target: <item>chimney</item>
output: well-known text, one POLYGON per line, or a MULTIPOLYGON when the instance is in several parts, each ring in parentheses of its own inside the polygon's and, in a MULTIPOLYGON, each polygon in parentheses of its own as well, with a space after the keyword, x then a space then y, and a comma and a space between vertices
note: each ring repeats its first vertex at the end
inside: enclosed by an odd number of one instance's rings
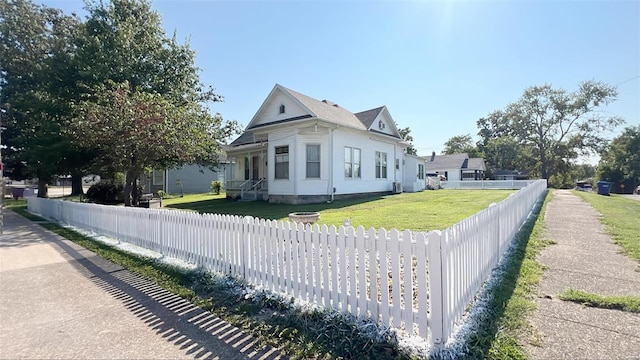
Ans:
POLYGON ((435 151, 433 151, 431 157, 430 161, 433 162, 435 159, 436 154, 435 151))

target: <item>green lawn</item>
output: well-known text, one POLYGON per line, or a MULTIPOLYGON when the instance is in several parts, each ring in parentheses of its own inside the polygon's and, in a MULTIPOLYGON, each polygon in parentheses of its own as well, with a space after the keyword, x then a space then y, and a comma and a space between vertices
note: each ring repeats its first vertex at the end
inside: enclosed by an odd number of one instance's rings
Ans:
POLYGON ((615 243, 621 246, 622 252, 631 258, 640 261, 640 201, 629 199, 614 195, 610 196, 604 196, 593 193, 589 193, 574 191, 572 192, 590 203, 597 211, 603 215, 602 222, 606 225, 607 231, 610 235, 615 243))
POLYGON ((270 204, 264 201, 242 202, 225 199, 224 194, 218 195, 205 194, 187 195, 181 198, 163 200, 164 207, 193 210, 202 213, 212 213, 251 216, 267 219, 286 219, 289 212, 318 211, 322 215, 319 224, 339 225, 349 218, 353 226, 359 226, 391 229, 425 231, 447 228, 489 206, 502 200, 515 191, 509 190, 438 190, 371 197, 349 200, 334 201, 330 204, 325 203, 300 205, 270 204))

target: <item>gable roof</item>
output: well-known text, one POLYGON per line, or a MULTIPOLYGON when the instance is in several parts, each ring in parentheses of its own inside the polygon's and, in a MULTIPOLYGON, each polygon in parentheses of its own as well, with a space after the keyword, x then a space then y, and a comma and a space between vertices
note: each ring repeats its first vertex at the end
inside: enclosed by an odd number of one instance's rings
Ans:
POLYGON ((327 100, 320 101, 282 86, 277 84, 276 87, 280 86, 283 90, 292 96, 319 118, 340 125, 362 130, 367 130, 367 127, 360 121, 357 116, 339 105, 327 100))
POLYGON ((457 154, 450 154, 431 156, 424 157, 426 161, 427 168, 430 169, 459 168, 463 168, 464 163, 468 158, 468 153, 459 153, 457 154))
POLYGON ((469 158, 468 164, 467 168, 470 169, 479 170, 483 170, 484 172, 485 168, 484 159, 482 158, 469 158))
POLYGON ((469 158, 467 153, 458 153, 454 154, 450 154, 426 156, 422 157, 426 160, 426 168, 430 170, 435 169, 450 169, 454 168, 476 170, 485 170, 484 159, 482 158, 469 158))
POLYGON ((394 134, 387 134, 371 129, 371 125, 386 108, 385 106, 361 112, 355 114, 333 102, 326 100, 320 101, 308 96, 285 87, 279 84, 276 84, 250 122, 242 135, 231 143, 232 147, 251 143, 255 143, 250 132, 255 129, 262 127, 301 120, 316 118, 342 126, 364 131, 368 131, 401 139, 394 123, 392 127, 394 134), (265 123, 258 123, 259 116, 276 92, 280 92, 291 99, 295 103, 300 107, 308 114, 285 119, 280 119, 265 123))
POLYGON ((384 106, 360 112, 355 114, 355 115, 367 129, 370 128, 373 123, 383 110, 384 106))

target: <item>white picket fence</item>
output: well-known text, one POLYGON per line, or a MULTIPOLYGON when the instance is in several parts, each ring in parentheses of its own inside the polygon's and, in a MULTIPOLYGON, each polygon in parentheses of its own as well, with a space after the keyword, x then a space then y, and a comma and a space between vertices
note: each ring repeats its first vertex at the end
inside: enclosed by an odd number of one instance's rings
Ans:
POLYGON ((344 226, 304 226, 293 223, 245 217, 153 209, 127 208, 35 198, 28 198, 28 210, 49 219, 105 235, 155 251, 163 255, 194 263, 215 271, 244 278, 247 282, 281 294, 368 318, 422 337, 437 346, 443 344, 451 334, 453 327, 499 260, 521 225, 546 189, 546 180, 533 183, 494 205, 444 231, 416 232, 344 226))
POLYGON ((440 181, 440 187, 444 189, 516 189, 514 190, 521 189, 539 180, 465 180, 461 181, 440 181))

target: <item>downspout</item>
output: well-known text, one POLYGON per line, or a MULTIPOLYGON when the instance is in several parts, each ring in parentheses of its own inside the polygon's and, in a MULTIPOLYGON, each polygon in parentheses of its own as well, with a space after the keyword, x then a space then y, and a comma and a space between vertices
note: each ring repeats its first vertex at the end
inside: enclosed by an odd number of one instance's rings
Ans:
POLYGON ((394 182, 397 182, 397 173, 400 168, 400 161, 397 157, 397 144, 394 143, 394 160, 393 164, 394 170, 394 182), (396 169, 396 161, 398 164, 398 169, 396 169))
POLYGON ((331 204, 334 200, 334 194, 333 187, 334 183, 333 174, 333 170, 334 164, 333 159, 334 155, 333 142, 334 128, 331 127, 329 137, 329 172, 328 193, 330 200, 326 202, 331 204))

